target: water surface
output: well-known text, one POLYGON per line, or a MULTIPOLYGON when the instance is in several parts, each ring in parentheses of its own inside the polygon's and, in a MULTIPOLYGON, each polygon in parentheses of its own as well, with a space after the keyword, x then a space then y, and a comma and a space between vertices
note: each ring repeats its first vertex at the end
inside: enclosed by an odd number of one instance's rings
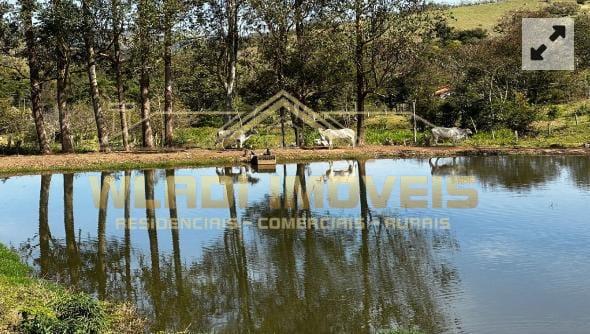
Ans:
POLYGON ((14 247, 39 275, 105 299, 132 302, 150 319, 150 330, 189 330, 195 332, 274 332, 279 333, 366 332, 415 327, 426 333, 588 333, 590 290, 587 280, 590 275, 590 159, 586 157, 475 157, 439 160, 386 160, 280 165, 274 170, 257 172, 244 167, 108 172, 10 177, 0 181, 0 242, 14 247), (465 181, 455 189, 472 191, 456 195, 447 187, 457 180, 465 181), (323 218, 326 224, 295 226, 292 222, 318 222, 323 218), (276 225, 268 218, 282 218, 276 225))

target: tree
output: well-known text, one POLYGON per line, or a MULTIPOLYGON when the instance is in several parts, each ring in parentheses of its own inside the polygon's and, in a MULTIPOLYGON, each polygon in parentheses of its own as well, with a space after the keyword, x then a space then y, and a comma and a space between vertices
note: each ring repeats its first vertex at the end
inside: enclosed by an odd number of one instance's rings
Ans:
POLYGON ((155 11, 155 4, 149 0, 139 0, 137 9, 138 13, 137 28, 138 46, 140 73, 140 77, 139 81, 140 87, 140 104, 142 128, 143 147, 148 148, 154 148, 154 144, 153 133, 150 119, 151 115, 150 94, 150 75, 151 70, 150 57, 152 50, 153 39, 151 30, 155 11))
MULTIPOLYGON (((339 61, 338 52, 330 53, 333 43, 338 43, 337 37, 340 32, 333 28, 336 16, 335 2, 328 0, 252 0, 252 6, 255 12, 260 45, 260 52, 272 70, 273 80, 268 83, 268 89, 275 93, 280 89, 284 89, 290 92, 302 102, 307 105, 309 98, 316 98, 324 93, 324 89, 336 92, 335 85, 325 86, 328 77, 338 78, 339 71, 332 66, 339 61), (322 55, 329 55, 325 59, 322 55)), ((303 143, 303 122, 291 113, 291 120, 295 136, 295 144, 300 147, 303 143)), ((342 85, 341 79, 337 85, 342 85)))
MULTIPOLYGON (((273 0, 269 1, 263 0, 253 0, 252 4, 259 20, 259 25, 258 29, 261 37, 263 47, 262 49, 263 53, 270 62, 275 78, 274 82, 275 90, 286 89, 285 74, 285 64, 287 60, 288 35, 293 21, 290 14, 293 8, 291 1, 273 0)), ((285 109, 281 107, 280 115, 282 146, 286 148, 285 133, 285 109)))
POLYGON ((208 29, 209 37, 214 40, 218 55, 216 70, 219 80, 222 84, 225 92, 225 110, 226 114, 225 119, 227 121, 232 118, 231 114, 234 110, 234 101, 236 86, 239 40, 240 10, 243 4, 243 0, 210 0, 205 3, 204 8, 206 19, 209 24, 208 29))
POLYGON ((163 24, 164 28, 164 82, 165 89, 164 94, 165 101, 164 112, 164 144, 169 147, 173 146, 173 118, 172 114, 173 104, 173 91, 172 56, 173 28, 179 8, 179 4, 177 0, 165 0, 164 5, 164 20, 163 24))
POLYGON ((106 123, 100 100, 100 93, 97 79, 96 68, 95 37, 95 33, 94 29, 95 23, 93 20, 94 14, 93 16, 92 10, 95 0, 82 0, 82 4, 83 20, 84 24, 83 33, 86 55, 86 60, 89 83, 89 89, 92 102, 97 130, 100 151, 108 151, 109 141, 106 123))
POLYGON ((73 8, 72 4, 68 1, 56 0, 52 0, 52 18, 55 49, 55 54, 57 71, 56 82, 56 101, 59 117, 62 152, 71 154, 74 150, 73 137, 71 132, 70 117, 70 112, 67 105, 67 83, 69 79, 70 69, 70 47, 67 37, 71 32, 68 16, 72 16, 73 8))
POLYGON ((20 10, 21 22, 25 37, 26 47, 26 52, 29 68, 29 74, 31 101, 31 106, 37 137, 39 149, 41 154, 49 154, 51 151, 44 126, 44 118, 41 106, 41 88, 40 65, 37 53, 37 41, 35 29, 33 22, 33 13, 36 8, 37 3, 33 0, 20 0, 21 9, 20 10))
MULTIPOLYGON (((365 5, 364 1, 360 0, 354 0, 354 16, 355 36, 354 61, 355 65, 356 87, 357 138, 357 145, 359 146, 364 144, 364 110, 365 98, 367 94, 366 88, 365 69, 364 61, 365 53, 365 49, 370 40, 367 38, 372 38, 376 39, 379 35, 377 33, 381 34, 384 33, 383 28, 379 30, 373 30, 373 34, 369 37, 365 37, 363 26, 364 24, 364 8, 371 8, 365 5)), ((386 14, 381 17, 386 17, 390 14, 386 14)), ((383 20, 380 25, 384 25, 383 20)), ((376 23, 371 25, 378 26, 376 23)))
POLYGON ((416 59, 418 46, 426 45, 427 38, 435 31, 436 22, 440 22, 440 16, 437 12, 427 11, 426 5, 410 0, 352 0, 346 11, 347 19, 353 22, 353 55, 355 71, 356 110, 357 116, 357 141, 359 146, 364 144, 365 101, 369 94, 374 94, 389 80, 396 75, 402 65, 408 67, 408 62, 416 59))
POLYGON ((112 39, 113 50, 112 59, 115 76, 115 82, 117 94, 117 98, 123 146, 125 151, 130 150, 129 141, 129 134, 127 120, 127 116, 125 100, 125 94, 122 73, 122 63, 121 36, 124 31, 124 17, 125 9, 120 0, 111 0, 112 33, 113 41, 112 39))

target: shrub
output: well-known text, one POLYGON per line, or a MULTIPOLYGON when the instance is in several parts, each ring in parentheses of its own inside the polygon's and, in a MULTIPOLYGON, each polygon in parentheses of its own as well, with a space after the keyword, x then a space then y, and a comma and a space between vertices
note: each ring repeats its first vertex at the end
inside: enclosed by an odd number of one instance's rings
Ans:
POLYGON ((551 106, 547 112, 547 118, 551 121, 555 120, 559 117, 560 113, 560 111, 558 107, 556 106, 551 106))
POLYGON ((4 246, 0 244, 0 276, 4 276, 12 278, 22 278, 27 276, 30 271, 28 267, 24 264, 20 262, 19 256, 4 246))
POLYGON ((55 303, 54 308, 58 318, 62 323, 62 327, 69 333, 99 333, 106 328, 107 325, 105 312, 97 300, 86 294, 67 294, 55 303))
POLYGON ((479 28, 474 28, 476 29, 463 30, 456 32, 455 37, 455 38, 463 43, 468 44, 473 44, 478 42, 488 37, 488 33, 485 29, 479 28))
POLYGON ((502 125, 509 129, 518 131, 520 133, 525 133, 530 131, 532 123, 538 119, 538 110, 532 107, 526 100, 522 94, 515 94, 515 96, 512 100, 500 101, 496 101, 492 103, 491 107, 495 114, 499 115, 500 120, 502 125))
POLYGON ((50 311, 39 309, 28 309, 21 312, 23 320, 19 323, 18 332, 23 333, 48 333, 56 333, 61 331, 59 321, 55 315, 55 314, 50 311))
POLYGON ((579 5, 575 3, 565 2, 556 2, 547 8, 547 12, 554 15, 559 16, 572 16, 576 14, 579 9, 579 5))
POLYGON ((578 108, 575 112, 575 114, 580 115, 590 115, 590 107, 586 104, 584 104, 579 107, 578 108))
POLYGON ((43 280, 30 277, 30 268, 25 264, 21 262, 19 256, 0 243, 0 333, 16 332, 23 333, 51 334, 58 333, 140 333, 144 331, 146 322, 144 318, 139 316, 135 309, 125 304, 99 302, 89 295, 73 293, 57 285, 43 280))
POLYGON ((48 312, 36 310, 27 310, 22 312, 23 317, 18 330, 23 333, 91 333, 103 333, 107 328, 107 317, 105 312, 101 305, 93 298, 84 294, 64 294, 54 302, 51 306, 53 312, 48 312))

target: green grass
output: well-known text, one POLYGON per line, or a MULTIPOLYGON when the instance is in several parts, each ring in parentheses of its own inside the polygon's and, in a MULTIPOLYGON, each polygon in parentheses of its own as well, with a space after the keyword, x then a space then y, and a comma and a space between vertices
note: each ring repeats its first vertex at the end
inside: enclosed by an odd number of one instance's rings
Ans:
POLYGON ((397 329, 395 330, 386 330, 378 331, 378 334, 424 334, 423 332, 417 329, 397 329))
POLYGON ((88 295, 73 292, 55 284, 30 276, 31 271, 29 267, 21 262, 18 256, 6 247, 0 244, 0 333, 16 332, 25 333, 128 333, 143 332, 145 322, 136 314, 134 310, 126 305, 100 302, 88 295))
POLYGON ((195 148, 211 148, 215 146, 216 134, 218 130, 212 127, 202 127, 200 128, 188 128, 178 129, 174 131, 175 140, 176 144, 180 146, 195 148))
POLYGON ((449 9, 448 12, 455 20, 450 19, 450 25, 458 29, 463 30, 481 28, 492 32, 499 20, 509 12, 521 9, 535 10, 547 5, 547 3, 537 0, 505 0, 497 2, 460 6, 449 9))
MULTIPOLYGON (((400 145, 413 143, 413 131, 408 129, 409 125, 407 118, 403 116, 395 115, 384 117, 380 116, 367 119, 366 126, 366 140, 367 144, 376 145, 400 145)), ((215 146, 215 141, 217 129, 208 127, 196 128, 178 129, 175 133, 175 140, 178 145, 191 148, 202 148, 209 149, 220 148, 215 146)), ((253 149, 278 148, 282 147, 282 139, 278 128, 270 131, 263 131, 252 136, 245 145, 246 148, 253 149)), ((317 131, 306 131, 305 136, 306 146, 312 146, 315 139, 319 138, 317 131)), ((287 145, 292 145, 295 141, 294 133, 290 127, 286 127, 287 132, 285 138, 287 145)), ((346 145, 346 142, 338 142, 337 145, 346 145)), ((422 134, 419 139, 422 139, 422 134)))
POLYGON ((10 277, 16 279, 23 279, 29 276, 30 271, 29 267, 22 263, 17 255, 4 246, 0 244, 0 276, 6 277, 10 277))
POLYGON ((500 130, 493 132, 479 132, 461 144, 466 146, 477 147, 510 147, 533 148, 580 148, 585 144, 590 143, 590 115, 579 115, 577 125, 574 116, 574 110, 578 109, 579 105, 574 104, 561 106, 561 117, 553 121, 551 121, 545 118, 534 123, 532 132, 528 134, 519 136, 518 141, 514 132, 506 129, 500 130))
MULTIPOLYGON (((407 129, 390 130, 388 129, 383 130, 367 129, 365 137, 367 144, 372 145, 384 145, 388 146, 395 145, 414 145, 414 135, 413 130, 407 129)), ((419 132, 417 135, 418 144, 424 144, 428 133, 419 132)))
MULTIPOLYGON (((461 30, 466 30, 478 28, 484 29, 491 33, 502 17, 513 11, 522 10, 537 10, 548 6, 552 2, 547 2, 539 0, 498 0, 500 1, 477 4, 464 5, 450 8, 446 12, 453 18, 449 20, 449 24, 454 27, 461 30)), ((590 10, 590 2, 580 6, 580 10, 590 10)), ((556 2, 576 2, 573 0, 561 0, 556 2)))

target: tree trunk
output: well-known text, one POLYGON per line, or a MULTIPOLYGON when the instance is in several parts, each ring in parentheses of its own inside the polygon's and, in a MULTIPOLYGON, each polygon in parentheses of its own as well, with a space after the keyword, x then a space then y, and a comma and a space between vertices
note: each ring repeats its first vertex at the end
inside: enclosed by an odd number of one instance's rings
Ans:
POLYGON ((27 54, 29 69, 30 88, 31 94, 31 105, 32 113, 35 124, 36 131, 39 149, 41 154, 49 154, 51 151, 44 126, 44 119, 41 107, 41 102, 40 98, 41 92, 40 70, 36 50, 36 38, 35 36, 32 17, 35 4, 34 0, 21 0, 21 15, 22 23, 25 35, 27 54))
POLYGON ((227 66, 225 76, 225 88, 226 94, 225 99, 226 111, 225 120, 228 121, 232 118, 232 113, 234 109, 233 101, 235 88, 237 60, 238 58, 239 39, 238 24, 238 13, 239 9, 238 0, 228 0, 226 9, 228 18, 227 41, 226 58, 227 66))
POLYGON ((119 0, 112 0, 111 4, 113 13, 113 58, 117 92, 118 108, 120 119, 120 123, 123 146, 125 151, 130 151, 129 140, 129 135, 126 112, 125 97, 123 84, 121 64, 122 62, 120 37, 122 30, 122 9, 119 0))
POLYGON ((82 3, 85 20, 84 43, 85 41, 87 68, 89 83, 89 87, 95 118, 99 143, 99 148, 101 152, 108 151, 109 142, 108 139, 108 135, 103 112, 100 102, 100 95, 96 73, 96 59, 94 47, 94 33, 91 21, 91 14, 88 2, 92 0, 83 0, 82 3))
POLYGON ((140 94, 142 126, 143 148, 154 148, 153 134, 150 119, 150 115, 151 109, 149 92, 150 88, 150 79, 148 71, 145 67, 142 67, 140 79, 140 94))
MULTIPOLYGON (((305 50, 304 39, 305 37, 303 8, 304 0, 295 0, 295 24, 296 42, 298 51, 297 54, 299 58, 299 65, 303 66, 306 57, 304 56, 305 50)), ((300 118, 296 118, 294 122, 296 123, 295 132, 296 147, 302 147, 304 143, 304 123, 300 118)), ((306 103, 304 96, 303 87, 300 86, 299 89, 300 90, 299 99, 302 103, 306 103)))
POLYGON ((65 153, 73 153, 74 151, 73 137, 71 133, 70 118, 70 114, 67 108, 66 95, 67 79, 69 75, 68 65, 63 62, 58 60, 58 69, 56 87, 57 91, 56 98, 58 112, 59 116, 62 152, 65 153))
POLYGON ((63 28, 62 30, 63 22, 60 11, 62 11, 61 0, 53 0, 53 10, 59 18, 56 23, 56 27, 58 30, 56 33, 56 45, 55 50, 57 61, 56 95, 56 100, 59 118, 61 139, 62 151, 64 153, 73 153, 74 147, 70 123, 70 114, 67 108, 66 94, 67 86, 67 82, 69 75, 69 58, 63 28))
POLYGON ((143 147, 151 149, 154 148, 154 141, 150 118, 151 109, 150 100, 150 72, 149 63, 150 43, 151 41, 149 29, 150 25, 149 14, 149 8, 145 8, 150 4, 147 0, 140 1, 138 6, 139 18, 138 23, 139 35, 140 61, 141 65, 139 85, 140 83, 140 106, 142 122, 142 129, 143 147))
POLYGON ((130 151, 128 125, 127 121, 126 110, 124 87, 123 86, 121 70, 121 64, 119 47, 114 47, 118 50, 114 53, 119 55, 115 56, 117 58, 115 68, 116 82, 118 105, 120 121, 120 125, 122 134, 122 138, 123 146, 125 151, 130 151))
POLYGON ((365 90, 364 54, 364 42, 362 34, 362 2, 357 0, 356 8, 355 23, 356 36, 355 55, 356 77, 356 102, 357 124, 357 145, 359 146, 364 145, 364 105, 366 93, 365 90))
POLYGON ((285 121, 285 109, 281 107, 280 112, 281 131, 282 145, 282 147, 285 148, 286 146, 286 140, 285 121))
POLYGON ((164 96, 165 100, 164 113, 164 141, 166 147, 173 147, 173 118, 172 114, 173 108, 172 77, 172 27, 173 15, 172 0, 168 0, 166 3, 167 7, 166 9, 164 47, 164 71, 165 89, 164 96))

